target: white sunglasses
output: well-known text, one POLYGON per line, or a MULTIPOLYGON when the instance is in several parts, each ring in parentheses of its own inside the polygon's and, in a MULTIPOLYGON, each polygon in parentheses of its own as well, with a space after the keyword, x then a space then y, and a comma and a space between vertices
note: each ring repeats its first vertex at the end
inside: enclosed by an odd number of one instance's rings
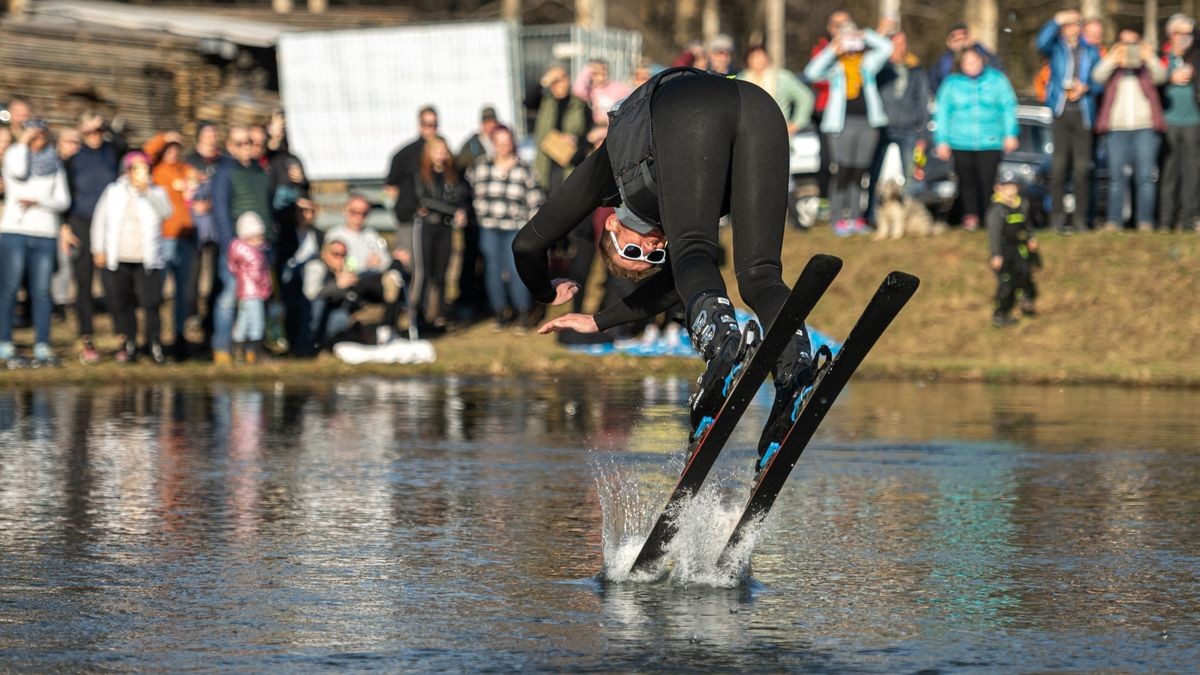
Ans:
POLYGON ((647 251, 637 244, 631 243, 622 246, 618 241, 614 231, 609 231, 610 236, 613 244, 618 253, 622 258, 633 261, 642 261, 654 264, 661 264, 665 262, 666 258, 666 248, 651 249, 647 251))

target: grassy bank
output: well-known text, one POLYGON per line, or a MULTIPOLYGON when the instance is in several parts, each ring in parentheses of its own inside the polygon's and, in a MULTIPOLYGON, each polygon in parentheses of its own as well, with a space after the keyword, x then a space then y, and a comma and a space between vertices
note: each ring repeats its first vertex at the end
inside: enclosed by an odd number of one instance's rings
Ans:
MULTIPOLYGON (((986 266, 986 236, 955 231, 933 238, 875 242, 864 238, 838 239, 823 229, 812 233, 789 232, 785 245, 785 278, 793 279, 812 252, 829 252, 845 260, 843 272, 810 318, 810 325, 843 337, 887 270, 901 269, 922 277, 922 288, 860 370, 864 376, 940 378, 954 380, 1200 386, 1200 237, 1193 234, 1149 235, 1107 233, 1073 237, 1043 236, 1044 270, 1039 277, 1039 315, 1008 329, 993 329, 989 322, 995 279, 986 266)), ((458 374, 524 375, 657 373, 695 376, 697 362, 687 359, 576 356, 557 346, 551 337, 494 332, 485 324, 437 339, 438 363, 421 366, 346 366, 327 354, 314 361, 278 361, 252 367, 219 367, 204 363, 122 366, 109 362, 86 368, 77 363, 67 326, 55 326, 55 345, 71 355, 59 369, 0 371, 0 385, 71 382, 261 380, 300 382, 367 375, 458 374)), ((18 331, 17 342, 29 343, 29 331, 18 331)))

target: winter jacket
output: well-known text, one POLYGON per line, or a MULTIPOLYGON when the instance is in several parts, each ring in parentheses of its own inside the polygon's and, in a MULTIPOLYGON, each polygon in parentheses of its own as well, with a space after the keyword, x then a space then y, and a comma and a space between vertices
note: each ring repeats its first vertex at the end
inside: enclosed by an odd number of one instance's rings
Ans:
MULTIPOLYGON (((833 44, 829 43, 804 69, 804 77, 812 82, 829 81, 829 92, 820 127, 822 133, 839 133, 844 129, 846 102, 846 76, 833 44)), ((877 128, 886 126, 888 122, 878 90, 876 76, 888 61, 893 49, 891 40, 869 29, 863 32, 866 49, 861 61, 862 94, 865 98, 868 124, 877 128)))
POLYGON ((117 180, 120 173, 119 160, 116 149, 110 142, 104 141, 100 147, 94 149, 83 143, 78 152, 65 162, 72 203, 69 215, 86 219, 91 217, 100 196, 106 187, 117 180))
POLYGON ((1132 130, 1146 127, 1129 124, 1129 118, 1145 120, 1157 132, 1165 131, 1165 119, 1157 86, 1166 81, 1166 67, 1156 60, 1150 61, 1135 69, 1121 68, 1114 59, 1105 57, 1093 71, 1093 82, 1104 83, 1104 89, 1094 127, 1096 133, 1102 134, 1114 130, 1132 130), (1126 77, 1132 78, 1133 86, 1126 86, 1126 77), (1113 111, 1118 105, 1121 109, 1119 114, 1113 111))
POLYGON ((888 120, 887 128, 889 132, 899 134, 915 134, 920 137, 925 135, 929 117, 930 92, 927 72, 910 53, 904 64, 887 63, 876 78, 884 110, 888 120))
POLYGON ((240 238, 236 238, 230 243, 227 259, 228 268, 236 282, 236 295, 239 300, 269 300, 272 295, 272 281, 266 253, 262 247, 252 246, 240 238))
POLYGON ((245 167, 234 159, 224 159, 212 180, 212 208, 217 226, 217 243, 223 248, 227 247, 235 236, 235 224, 238 217, 248 211, 253 211, 267 224, 269 233, 272 224, 269 189, 269 177, 256 161, 245 167))
POLYGON ((953 150, 972 151, 1001 150, 1006 137, 1017 137, 1016 95, 1006 76, 999 71, 989 66, 975 79, 957 72, 947 77, 938 92, 934 118, 935 123, 934 144, 948 144, 953 150))
POLYGON ((0 219, 0 233, 20 234, 37 237, 56 238, 62 219, 61 215, 70 207, 70 197, 65 169, 60 166, 54 173, 47 175, 32 175, 30 164, 30 150, 28 145, 17 143, 8 148, 4 155, 2 168, 5 185, 5 208, 0 219), (28 207, 21 206, 20 200, 35 200, 35 205, 28 207))
POLYGON ((152 185, 143 193, 138 193, 131 185, 128 176, 122 176, 102 193, 92 217, 91 236, 91 252, 105 255, 107 270, 118 270, 120 241, 123 222, 130 199, 136 200, 135 210, 142 235, 143 266, 147 269, 162 269, 165 265, 162 247, 162 221, 172 213, 172 206, 166 193, 160 186, 152 185))
POLYGON ((800 129, 807 127, 811 121, 815 98, 811 90, 792 73, 786 70, 772 67, 763 72, 765 82, 761 82, 747 69, 737 74, 737 79, 753 82, 771 93, 789 123, 800 129))
MULTIPOLYGON (((1068 99, 1062 85, 1071 67, 1070 47, 1061 35, 1061 28, 1055 21, 1051 20, 1041 28, 1037 36, 1037 45, 1040 52, 1049 59, 1050 76, 1046 86, 1045 103, 1054 113, 1056 117, 1061 116, 1068 99)), ((1079 56, 1078 70, 1072 78, 1089 86, 1089 90, 1078 101, 1081 107, 1085 126, 1090 129, 1095 119, 1099 87, 1092 82, 1093 71, 1100 59, 1099 51, 1092 45, 1079 38, 1078 44, 1079 56)))
POLYGON ((185 194, 190 189, 188 184, 198 182, 198 171, 188 163, 181 161, 169 164, 160 160, 167 146, 166 134, 158 134, 143 146, 144 151, 156 160, 152 173, 152 181, 166 190, 174 211, 163 221, 163 238, 171 240, 190 237, 194 231, 192 217, 185 194))

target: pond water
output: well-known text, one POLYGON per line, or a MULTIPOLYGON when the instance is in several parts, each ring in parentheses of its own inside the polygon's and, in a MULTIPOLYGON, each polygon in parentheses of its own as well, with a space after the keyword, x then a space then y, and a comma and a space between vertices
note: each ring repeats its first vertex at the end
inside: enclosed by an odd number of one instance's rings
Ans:
POLYGON ((1187 671, 1200 659, 1200 392, 868 382, 852 382, 797 466, 757 544, 748 576, 723 580, 708 570, 749 489, 754 444, 769 400, 759 397, 739 428, 686 522, 670 577, 652 582, 630 580, 624 570, 683 467, 687 382, 680 380, 505 380, 451 379, 341 381, 304 387, 166 386, 0 390, 0 671, 21 670, 541 670, 1058 670, 1187 671))

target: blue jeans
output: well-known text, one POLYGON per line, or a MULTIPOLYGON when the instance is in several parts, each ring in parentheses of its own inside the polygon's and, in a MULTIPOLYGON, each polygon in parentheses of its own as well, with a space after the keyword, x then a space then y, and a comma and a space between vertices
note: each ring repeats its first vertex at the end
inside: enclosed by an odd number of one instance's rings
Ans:
POLYGON ((531 293, 518 276, 512 245, 517 232, 480 227, 480 248, 485 260, 485 287, 491 309, 498 316, 507 305, 506 298, 511 301, 513 309, 520 314, 526 313, 531 309, 533 300, 531 293), (507 282, 503 276, 507 274, 507 282))
POLYGON ((50 284, 56 260, 57 239, 53 237, 39 237, 7 233, 0 236, 0 342, 12 342, 16 295, 28 269, 29 275, 29 288, 35 331, 35 342, 39 344, 49 344, 52 303, 50 292, 50 284))
POLYGON ((1107 221, 1124 224, 1123 210, 1126 202, 1127 180, 1124 173, 1126 166, 1132 166, 1136 205, 1135 219, 1137 223, 1155 223, 1156 205, 1156 190, 1155 177, 1161 136, 1151 128, 1132 131, 1112 131, 1106 136, 1109 172, 1109 196, 1107 208, 1107 221))
POLYGON ((173 306, 173 329, 177 345, 183 339, 184 327, 192 305, 192 271, 198 250, 194 239, 190 238, 182 239, 163 239, 162 244, 162 251, 165 262, 163 273, 164 285, 168 277, 172 278, 175 291, 173 306))
POLYGON ((318 351, 332 345, 332 339, 351 326, 351 313, 348 307, 344 306, 333 307, 328 305, 326 300, 319 298, 311 302, 311 324, 310 333, 314 342, 314 350, 318 351))
POLYGON ((232 338, 234 342, 257 341, 263 339, 265 327, 265 301, 257 299, 244 299, 239 301, 236 321, 233 329, 232 338))
POLYGON ((216 272, 221 282, 221 289, 215 300, 214 309, 214 318, 212 342, 212 351, 229 352, 231 348, 233 323, 237 309, 236 286, 236 280, 228 268, 226 247, 220 247, 216 260, 216 272))

